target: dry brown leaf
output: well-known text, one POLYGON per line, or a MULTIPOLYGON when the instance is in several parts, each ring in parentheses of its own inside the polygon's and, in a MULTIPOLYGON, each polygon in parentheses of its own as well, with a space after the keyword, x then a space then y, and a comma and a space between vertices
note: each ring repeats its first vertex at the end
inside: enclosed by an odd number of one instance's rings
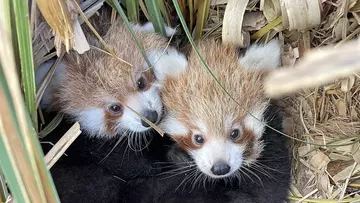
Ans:
POLYGON ((56 41, 56 46, 59 47, 61 46, 61 42, 63 42, 67 51, 69 51, 73 47, 74 43, 74 39, 73 37, 74 33, 73 29, 72 18, 71 20, 72 15, 69 10, 67 2, 63 1, 53 0, 36 0, 38 6, 42 14, 47 22, 50 26, 55 32, 58 39, 54 41, 56 41))
POLYGON ((331 189, 330 190, 331 186, 329 176, 325 173, 324 173, 320 175, 319 174, 317 182, 318 188, 321 191, 329 191, 330 193, 331 189))
POLYGON ((338 112, 340 116, 346 116, 347 114, 347 106, 346 102, 342 100, 338 100, 337 105, 338 112))
POLYGON ((225 4, 229 1, 227 0, 211 0, 210 5, 213 6, 218 5, 225 4))
POLYGON ((360 170, 360 165, 357 165, 354 170, 353 173, 352 171, 353 167, 353 165, 351 165, 347 167, 338 173, 333 177, 333 179, 336 183, 340 183, 342 181, 346 180, 351 172, 354 174, 358 173, 360 170))
POLYGON ((260 10, 263 11, 265 18, 270 22, 274 20, 281 15, 281 10, 280 1, 278 0, 261 0, 260 3, 260 10))
POLYGON ((283 26, 289 27, 289 30, 298 30, 300 31, 309 29, 314 27, 320 24, 321 18, 321 14, 320 5, 318 0, 299 0, 295 1, 291 0, 281 0, 281 8, 283 20, 283 26))
POLYGON ((281 57, 282 65, 283 66, 293 67, 295 63, 299 57, 299 52, 297 47, 293 49, 291 46, 291 45, 288 44, 283 46, 283 53, 281 57))
POLYGON ((78 20, 76 20, 72 23, 74 23, 74 34, 75 38, 74 41, 75 43, 73 48, 80 54, 82 54, 90 49, 90 46, 88 42, 82 29, 78 20))
POLYGON ((313 156, 311 157, 310 162, 314 167, 320 170, 324 168, 326 168, 327 165, 330 161, 329 157, 322 152, 321 151, 317 151, 317 153, 313 156))
POLYGON ((56 146, 52 147, 50 151, 45 155, 44 160, 49 170, 63 154, 66 150, 72 143, 81 133, 80 126, 78 122, 76 122, 61 138, 55 145, 56 146))
POLYGON ((333 152, 329 154, 329 158, 332 160, 337 161, 352 161, 353 159, 353 158, 347 155, 343 155, 338 153, 333 152))
POLYGON ((251 31, 258 30, 265 26, 267 23, 265 18, 262 12, 249 12, 244 14, 244 17, 242 26, 245 31, 251 31))
POLYGON ((352 150, 351 152, 352 156, 356 163, 357 162, 359 165, 360 163, 360 145, 358 141, 357 143, 356 143, 352 146, 352 150))
POLYGON ((356 110, 356 108, 357 107, 353 106, 350 108, 351 110, 350 109, 351 119, 355 121, 359 119, 359 116, 356 110))
POLYGON ((243 19, 246 7, 249 1, 249 0, 240 1, 236 0, 229 0, 225 10, 223 22, 222 35, 222 39, 224 43, 227 43, 236 45, 240 47, 247 47, 250 43, 250 34, 243 31, 242 28, 243 19))
POLYGON ((354 86, 355 82, 355 77, 356 76, 352 75, 350 76, 346 79, 343 79, 341 83, 341 89, 343 92, 347 92, 351 90, 350 89, 354 86))
POLYGON ((339 160, 331 161, 328 165, 327 169, 328 173, 332 176, 334 176, 339 173, 346 168, 353 165, 354 161, 351 159, 352 160, 345 161, 339 160))

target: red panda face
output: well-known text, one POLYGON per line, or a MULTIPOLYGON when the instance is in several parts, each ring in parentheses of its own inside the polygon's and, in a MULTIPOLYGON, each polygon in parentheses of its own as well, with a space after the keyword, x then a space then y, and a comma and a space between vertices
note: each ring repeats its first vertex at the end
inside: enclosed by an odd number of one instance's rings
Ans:
MULTIPOLYGON (((125 134, 130 136, 147 131, 151 128, 149 124, 140 118, 146 117, 151 123, 158 124, 163 113, 163 106, 160 95, 160 90, 165 75, 170 75, 180 69, 178 64, 186 63, 184 57, 173 49, 168 47, 167 39, 152 32, 153 28, 149 23, 142 26, 134 25, 135 33, 147 52, 149 60, 153 67, 148 66, 128 30, 125 26, 119 23, 111 26, 104 39, 114 52, 115 57, 95 49, 91 49, 80 55, 73 52, 66 55, 64 60, 60 64, 55 72, 54 76, 46 90, 42 102, 42 107, 58 110, 68 115, 74 120, 79 122, 82 129, 91 136, 104 137, 113 137, 125 134)), ((38 85, 52 64, 48 62, 39 67, 36 73, 37 83, 38 85)), ((172 35, 176 30, 167 27, 167 32, 172 35)), ((101 46, 99 42, 95 41, 96 46, 101 46)))
POLYGON ((163 100, 167 113, 160 124, 161 128, 175 140, 180 148, 184 149, 194 160, 198 169, 211 178, 221 178, 238 176, 243 167, 255 163, 263 148, 261 138, 265 129, 264 114, 269 102, 263 92, 263 79, 267 72, 266 68, 275 68, 279 65, 280 51, 278 42, 273 41, 264 46, 253 45, 240 59, 234 47, 216 44, 212 41, 199 43, 198 49, 214 74, 230 94, 241 106, 236 103, 230 98, 204 69, 197 56, 193 52, 189 57, 187 69, 176 76, 167 79, 161 92, 163 100))

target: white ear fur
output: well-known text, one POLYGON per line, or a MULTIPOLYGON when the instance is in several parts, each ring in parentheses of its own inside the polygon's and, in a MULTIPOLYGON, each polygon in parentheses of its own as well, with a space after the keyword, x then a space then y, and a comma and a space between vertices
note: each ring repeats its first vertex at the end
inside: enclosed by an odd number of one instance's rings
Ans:
POLYGON ((147 55, 150 61, 153 66, 153 70, 156 77, 160 84, 164 81, 167 77, 176 76, 180 74, 186 70, 187 66, 187 61, 185 56, 181 53, 174 49, 170 48, 168 48, 168 50, 164 52, 162 51, 152 51, 147 53, 147 55))
POLYGON ((172 116, 170 112, 163 118, 163 119, 159 125, 159 126, 163 131, 171 136, 183 135, 187 135, 189 131, 187 127, 185 126, 178 120, 173 116, 172 116))
POLYGON ((250 110, 251 115, 249 114, 246 115, 244 119, 244 123, 246 128, 252 130, 255 135, 257 139, 261 138, 265 130, 264 118, 264 114, 266 110, 267 106, 267 103, 265 103, 254 109, 250 110))
MULTIPOLYGON (((56 68, 56 69, 52 78, 45 90, 40 103, 41 108, 46 109, 50 108, 52 103, 53 95, 55 89, 59 87, 66 76, 66 65, 64 61, 60 61, 60 62, 56 68)), ((37 88, 38 88, 53 64, 54 64, 55 60, 49 60, 44 63, 40 65, 37 69, 35 73, 35 80, 37 88)))
POLYGON ((245 54, 243 57, 239 58, 239 62, 244 68, 249 69, 254 69, 262 68, 273 69, 277 68, 280 64, 280 59, 281 51, 280 42, 276 39, 269 41, 268 43, 263 45, 257 44, 250 45, 245 54))
MULTIPOLYGON (((140 31, 151 32, 155 33, 155 30, 153 24, 150 22, 148 22, 143 25, 135 24, 133 24, 133 29, 139 30, 140 31)), ((164 24, 166 35, 166 37, 170 37, 176 33, 176 29, 169 27, 165 24, 164 24)))

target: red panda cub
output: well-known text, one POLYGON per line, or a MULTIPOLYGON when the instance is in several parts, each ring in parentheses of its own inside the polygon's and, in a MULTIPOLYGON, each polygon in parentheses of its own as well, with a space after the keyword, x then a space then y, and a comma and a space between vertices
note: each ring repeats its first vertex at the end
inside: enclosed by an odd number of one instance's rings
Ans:
POLYGON ((187 66, 184 71, 175 76, 169 76, 165 81, 162 91, 162 97, 167 113, 160 125, 163 130, 176 141, 177 145, 191 156, 198 169, 208 178, 213 179, 239 177, 241 168, 254 164, 261 155, 265 144, 262 139, 263 134, 265 130, 264 117, 270 101, 264 94, 263 85, 263 80, 269 70, 279 67, 280 61, 280 45, 275 39, 264 45, 251 45, 241 57, 237 48, 231 45, 223 45, 212 40, 199 42, 198 47, 200 53, 215 76, 235 100, 238 104, 231 99, 215 81, 202 64, 195 52, 190 53, 187 66))
MULTIPOLYGON (((74 120, 79 122, 83 130, 90 136, 105 137, 109 138, 124 134, 133 135, 144 132, 148 132, 150 125, 141 119, 138 113, 155 124, 159 122, 163 114, 163 106, 160 96, 161 81, 166 73, 170 74, 175 73, 183 67, 184 56, 169 47, 167 38, 156 34, 151 23, 143 25, 133 25, 134 31, 137 38, 143 46, 153 67, 148 66, 129 31, 124 23, 118 20, 110 26, 103 38, 106 43, 115 52, 116 58, 98 49, 92 48, 83 54, 78 54, 73 51, 65 55, 56 70, 50 83, 44 93, 41 103, 41 107, 52 111, 59 111, 64 113, 74 120), (162 60, 158 61, 153 60, 155 56, 161 56, 162 60)), ((54 61, 50 61, 40 65, 36 72, 36 82, 38 86, 54 61)), ((90 44, 101 49, 106 50, 97 38, 87 36, 90 44)), ((167 36, 170 36, 175 33, 174 29, 166 27, 167 36)))

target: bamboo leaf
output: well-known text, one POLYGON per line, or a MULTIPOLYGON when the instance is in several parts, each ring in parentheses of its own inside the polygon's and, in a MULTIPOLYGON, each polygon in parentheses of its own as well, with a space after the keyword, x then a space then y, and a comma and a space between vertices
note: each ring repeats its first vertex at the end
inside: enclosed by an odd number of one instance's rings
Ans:
POLYGON ((6 202, 6 200, 9 196, 8 189, 7 189, 5 177, 3 172, 0 166, 0 202, 6 202))
POLYGON ((146 5, 152 22, 154 27, 155 32, 165 36, 166 34, 165 32, 164 21, 162 17, 160 9, 157 0, 145 0, 146 5))
MULTIPOLYGON (((12 192, 14 199, 18 202, 59 202, 57 194, 53 183, 51 177, 44 164, 42 151, 38 142, 37 136, 31 123, 29 115, 26 111, 26 107, 21 94, 20 82, 18 77, 11 39, 10 27, 8 25, 11 19, 9 13, 4 11, 11 8, 20 9, 20 8, 11 7, 8 0, 5 0, 8 2, 0 4, 0 39, 3 47, 0 51, 0 162, 5 175, 8 181, 9 187, 12 192)), ((31 41, 23 33, 29 34, 29 30, 24 30, 19 38, 19 43, 24 45, 25 49, 28 53, 23 50, 20 51, 26 59, 31 62, 30 67, 32 67, 32 58, 31 45, 23 43, 31 41), (23 42, 20 41, 24 38, 23 42)), ((20 15, 24 18, 16 19, 16 23, 28 24, 27 15, 27 7, 25 3, 25 12, 20 15)))
POLYGON ((139 4, 138 0, 126 0, 126 5, 127 13, 128 17, 131 22, 138 23, 139 21, 139 4))
POLYGON ((198 6, 196 24, 194 30, 194 39, 196 40, 201 38, 203 29, 206 25, 208 17, 208 15, 210 7, 210 0, 204 0, 200 2, 198 2, 198 6))
POLYGON ((39 137, 39 138, 43 138, 50 133, 60 124, 62 120, 64 115, 62 113, 58 113, 46 127, 41 131, 40 130, 39 137))
POLYGON ((193 0, 188 0, 189 14, 189 22, 190 20, 189 24, 190 22, 189 27, 190 31, 194 30, 193 29, 194 19, 194 4, 193 0))
POLYGON ((28 15, 28 8, 27 1, 19 0, 12 0, 14 11, 15 16, 17 40, 18 45, 17 50, 18 51, 21 64, 22 81, 23 85, 25 101, 28 111, 32 119, 35 129, 37 129, 37 110, 35 100, 36 102, 36 90, 34 74, 32 47, 29 22, 28 15))
MULTIPOLYGON (((37 4, 38 7, 44 17, 44 18, 50 27, 55 31, 56 35, 60 37, 65 46, 66 51, 68 51, 72 48, 74 44, 74 40, 73 36, 74 36, 73 24, 71 19, 71 15, 68 8, 66 1, 50 0, 36 0, 37 4)), ((24 2, 26 1, 21 0, 24 2)))
POLYGON ((281 16, 277 18, 273 21, 268 24, 258 31, 252 35, 251 36, 250 38, 253 40, 260 38, 263 36, 276 26, 280 24, 282 21, 282 20, 281 16))
POLYGON ((147 20, 150 21, 150 17, 147 10, 145 5, 143 1, 144 0, 139 0, 139 3, 140 7, 144 14, 147 20))
POLYGON ((170 27, 171 23, 168 12, 167 13, 167 8, 164 2, 164 0, 158 0, 158 4, 160 8, 162 14, 165 18, 168 25, 169 25, 170 27))

